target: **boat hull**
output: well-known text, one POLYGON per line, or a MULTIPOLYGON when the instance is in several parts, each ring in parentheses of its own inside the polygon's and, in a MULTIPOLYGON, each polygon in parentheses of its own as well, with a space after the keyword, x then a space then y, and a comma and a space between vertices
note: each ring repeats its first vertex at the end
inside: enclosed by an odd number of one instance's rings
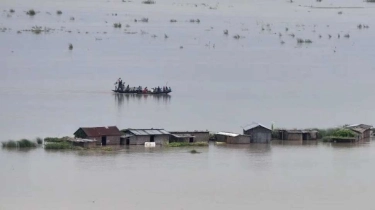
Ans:
POLYGON ((173 91, 159 92, 155 93, 151 92, 147 92, 147 93, 140 91, 127 91, 115 90, 111 90, 116 93, 129 94, 133 94, 148 95, 159 95, 168 94, 172 92, 173 91))

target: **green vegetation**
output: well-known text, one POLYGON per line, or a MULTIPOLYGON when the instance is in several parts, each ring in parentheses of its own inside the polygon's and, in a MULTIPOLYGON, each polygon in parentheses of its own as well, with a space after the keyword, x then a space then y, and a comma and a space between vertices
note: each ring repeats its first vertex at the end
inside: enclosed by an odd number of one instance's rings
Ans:
POLYGON ((37 137, 36 140, 37 144, 41 145, 42 143, 43 145, 43 139, 39 137, 37 137))
POLYGON ((141 2, 144 4, 155 4, 156 2, 152 0, 146 0, 141 2))
POLYGON ((37 13, 32 9, 31 9, 25 13, 30 16, 33 16, 37 13))
POLYGON ((236 34, 238 35, 234 35, 233 38, 236 39, 240 39, 240 35, 236 34))
POLYGON ((16 11, 14 9, 9 9, 11 10, 8 12, 13 13, 16 11))
POLYGON ((60 11, 59 9, 56 13, 58 14, 56 15, 61 15, 62 13, 61 9, 60 11))
POLYGON ((114 23, 114 28, 121 28, 122 27, 121 23, 114 23))
POLYGON ((22 139, 18 141, 16 141, 10 140, 6 142, 2 142, 2 147, 11 148, 32 148, 37 146, 37 144, 36 143, 26 139, 22 139))
POLYGON ((304 39, 306 40, 298 38, 297 41, 298 44, 307 43, 309 44, 313 42, 309 39, 304 39))
POLYGON ((73 45, 71 44, 69 44, 69 50, 73 50, 73 45))
POLYGON ((173 23, 178 21, 174 19, 171 19, 170 22, 173 23))
POLYGON ((190 22, 193 23, 200 23, 200 19, 190 19, 190 22))
POLYGON ((66 136, 64 137, 59 138, 57 137, 48 137, 44 138, 44 141, 49 143, 52 142, 60 143, 61 142, 65 142, 70 138, 66 136))
POLYGON ((171 147, 180 147, 195 146, 208 146, 208 143, 206 142, 196 142, 192 143, 184 142, 171 142, 173 143, 169 143, 168 146, 171 147))
POLYGON ((73 149, 73 147, 70 143, 66 142, 50 142, 52 143, 48 143, 45 145, 45 149, 48 150, 60 150, 69 149, 73 149))
POLYGON ((229 31, 228 30, 224 30, 224 34, 227 35, 229 34, 229 31))

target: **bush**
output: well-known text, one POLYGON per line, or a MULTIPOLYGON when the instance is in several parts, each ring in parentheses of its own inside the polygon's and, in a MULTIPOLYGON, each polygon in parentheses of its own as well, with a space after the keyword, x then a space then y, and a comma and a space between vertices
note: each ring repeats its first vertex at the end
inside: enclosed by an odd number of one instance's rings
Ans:
POLYGON ((37 139, 36 137, 37 144, 40 144, 38 145, 43 144, 43 139, 39 137, 37 139))
POLYGON ((17 146, 17 142, 12 140, 7 141, 9 142, 2 142, 2 147, 11 148, 16 148, 17 146))
POLYGON ((61 9, 60 11, 59 9, 56 13, 58 14, 56 15, 61 15, 62 13, 61 9))
POLYGON ((144 4, 155 4, 156 2, 152 0, 146 0, 141 2, 144 4))
POLYGON ((10 9, 10 13, 14 13, 16 11, 14 9, 10 9))
POLYGON ((2 146, 8 148, 27 148, 36 147, 36 143, 26 139, 21 139, 23 140, 16 141, 10 140, 7 142, 2 142, 2 146))
POLYGON ((206 142, 196 142, 192 143, 184 142, 171 142, 173 143, 169 143, 168 146, 171 147, 179 147, 194 146, 208 146, 208 143, 206 142))
POLYGON ((117 28, 121 28, 122 27, 121 23, 114 23, 114 27, 117 28))
POLYGON ((191 154, 195 154, 200 153, 196 150, 191 150, 190 152, 191 154))
POLYGON ((56 137, 47 137, 43 139, 45 140, 43 141, 48 142, 55 142, 59 143, 61 142, 65 142, 70 138, 68 137, 64 137, 60 138, 56 137))
POLYGON ((30 16, 33 16, 37 13, 32 9, 31 9, 25 13, 30 16))
POLYGON ((45 149, 50 150, 57 150, 72 149, 73 147, 70 143, 66 142, 51 142, 53 143, 48 143, 45 145, 45 149))
POLYGON ((73 50, 73 45, 71 44, 69 44, 69 50, 73 50))

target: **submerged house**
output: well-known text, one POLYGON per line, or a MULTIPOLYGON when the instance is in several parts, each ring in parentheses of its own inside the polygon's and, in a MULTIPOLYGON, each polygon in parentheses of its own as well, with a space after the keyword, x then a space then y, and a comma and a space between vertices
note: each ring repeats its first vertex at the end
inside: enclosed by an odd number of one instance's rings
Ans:
POLYGON ((208 142, 210 137, 209 131, 174 131, 169 133, 171 134, 170 138, 170 142, 187 142, 191 143, 196 142, 208 142))
POLYGON ((270 143, 271 140, 272 130, 268 128, 267 127, 257 123, 255 123, 245 127, 243 130, 243 134, 248 135, 249 135, 251 139, 251 143, 270 143))
POLYGON ((123 130, 124 135, 122 136, 121 137, 120 144, 123 145, 144 145, 146 141, 147 142, 155 142, 157 146, 158 145, 164 145, 169 143, 170 133, 166 131, 163 129, 127 129, 123 130))
POLYGON ((279 130, 278 133, 278 139, 281 140, 297 141, 310 140, 317 140, 318 138, 318 131, 314 130, 308 131, 310 130, 279 130))
POLYGON ((249 135, 238 134, 229 132, 219 132, 215 134, 216 141, 220 142, 224 142, 228 144, 249 144, 251 143, 251 139, 249 135))
POLYGON ((96 145, 100 145, 104 146, 109 145, 119 145, 120 143, 120 137, 124 134, 115 126, 110 126, 106 127, 82 127, 77 130, 74 134, 75 138, 87 139, 96 140, 96 145))
POLYGON ((353 125, 345 126, 345 128, 349 129, 354 132, 358 135, 357 138, 359 140, 367 139, 371 138, 372 134, 372 126, 363 124, 355 124, 353 125))

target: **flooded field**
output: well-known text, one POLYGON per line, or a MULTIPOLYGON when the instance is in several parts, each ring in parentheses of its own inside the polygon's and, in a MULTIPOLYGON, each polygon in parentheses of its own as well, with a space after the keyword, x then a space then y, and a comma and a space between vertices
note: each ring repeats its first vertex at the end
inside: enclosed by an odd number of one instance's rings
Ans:
MULTIPOLYGON (((375 124, 374 97, 371 93, 375 74, 374 27, 375 3, 344 0, 279 0, 160 1, 96 0, 1 0, 0 5, 0 142, 13 139, 71 135, 78 127, 116 125, 120 128, 163 128, 169 130, 201 130, 242 132, 242 127, 252 122, 291 128, 325 127, 355 123, 375 124), (114 82, 120 77, 131 86, 153 87, 168 85, 174 91, 168 96, 115 95, 111 92, 114 82)), ((274 142, 270 145, 224 146, 212 145, 207 148, 198 148, 198 154, 191 154, 185 148, 162 148, 125 147, 117 151, 80 151, 58 152, 45 151, 41 148, 29 150, 0 150, 0 210, 45 209, 272 209, 351 209, 361 207, 368 210, 375 187, 370 181, 375 174, 372 167, 375 163, 374 144, 317 144, 287 145, 274 142)))
POLYGON ((361 1, 270 1, 222 1, 192 2, 158 1, 154 4, 144 4, 140 1, 87 1, 4 0, 0 4, 2 9, 0 17, 0 60, 3 65, 0 71, 0 113, 1 141, 16 138, 43 136, 69 135, 80 126, 116 125, 121 128, 132 127, 159 127, 171 130, 204 129, 216 131, 222 130, 240 132, 241 127, 254 121, 269 125, 274 121, 276 126, 296 128, 337 126, 346 123, 362 123, 373 124, 375 118, 374 105, 375 97, 366 90, 372 89, 374 72, 374 26, 371 25, 375 4, 361 1), (167 85, 172 87, 173 92, 169 98, 115 96, 110 92, 119 77, 132 86, 153 87, 167 85), (27 15, 32 8, 36 15, 27 15), (121 29, 113 26, 120 23, 121 29))
POLYGON ((111 152, 84 151, 54 152, 38 149, 22 151, 0 149, 1 180, 2 184, 0 190, 0 210, 44 209, 144 209, 246 209, 252 208, 261 209, 304 209, 308 210, 321 209, 333 209, 348 210, 360 206, 364 209, 370 209, 371 198, 375 192, 375 185, 370 181, 375 174, 373 167, 375 163, 374 144, 298 144, 290 145, 273 143, 272 145, 257 145, 227 146, 211 145, 207 148, 197 148, 200 154, 190 154, 186 148, 167 148, 159 147, 151 149, 134 146, 111 152))

